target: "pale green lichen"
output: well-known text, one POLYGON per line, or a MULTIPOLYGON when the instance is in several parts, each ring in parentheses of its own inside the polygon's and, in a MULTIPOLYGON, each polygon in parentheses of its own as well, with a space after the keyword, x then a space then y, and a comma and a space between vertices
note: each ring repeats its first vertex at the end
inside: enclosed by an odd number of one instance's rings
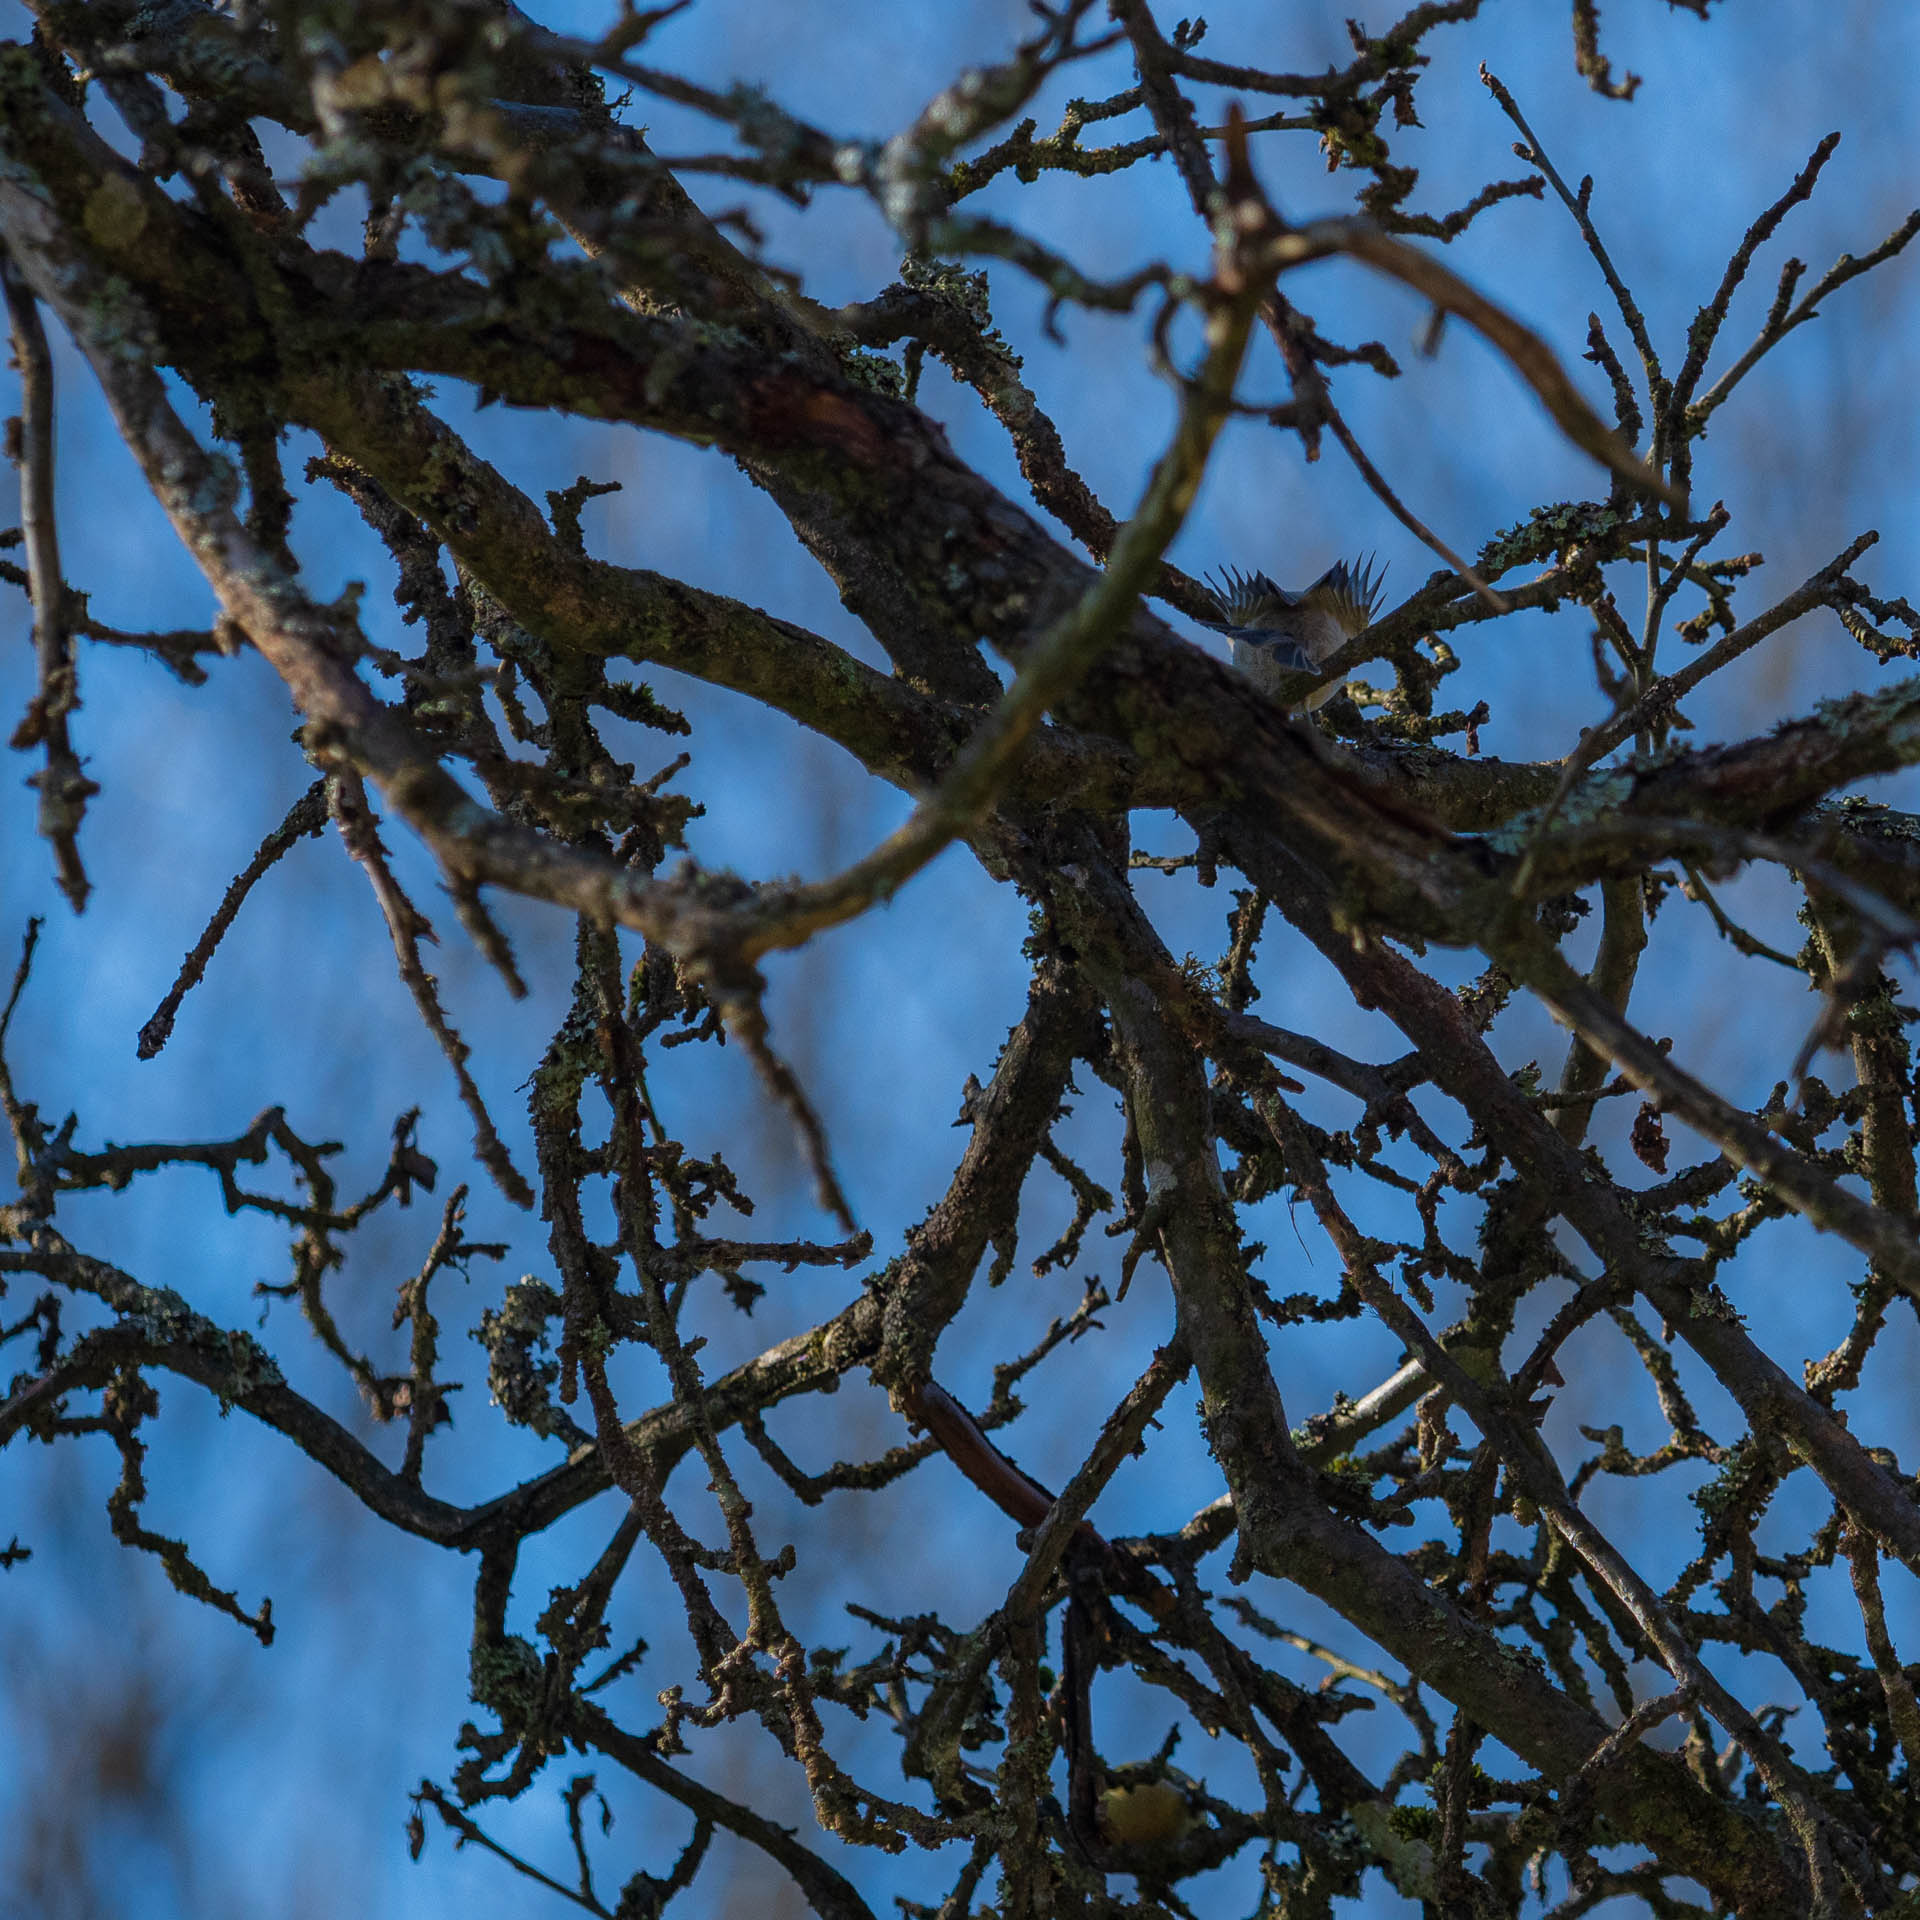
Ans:
POLYGON ((530 1104, 535 1113, 556 1114, 567 1112, 586 1082, 601 1070, 605 1063, 599 1032, 599 1016, 593 1008, 577 1000, 555 1035, 547 1054, 531 1077, 533 1096, 530 1104))
MULTIPOLYGON (((1572 829, 1601 822, 1619 816, 1635 788, 1641 770, 1638 766, 1603 769, 1578 783, 1555 810, 1554 822, 1572 829)), ((1517 857, 1527 849, 1537 832, 1545 810, 1537 807, 1516 815, 1486 835, 1487 845, 1496 852, 1517 857)))
POLYGON ((141 1287, 135 1300, 121 1310, 118 1324, 155 1348, 186 1346, 216 1361, 223 1371, 213 1389, 224 1411, 258 1388, 284 1384, 284 1376, 271 1355, 246 1332, 227 1329, 191 1308, 184 1298, 170 1289, 141 1287))
POLYGON ((1920 701, 1915 698, 1915 683, 1909 678, 1877 691, 1818 701, 1813 710, 1812 721, 1840 737, 1853 738, 1870 735, 1885 741, 1904 760, 1920 753, 1920 701))
POLYGON ((841 349, 841 370, 851 385, 897 399, 905 398, 906 378, 903 368, 884 354, 846 346, 841 349))
POLYGON ((1348 1808, 1344 1817, 1367 1852, 1381 1866, 1400 1894, 1411 1898, 1432 1899, 1436 1893, 1432 1848, 1422 1839, 1402 1832, 1397 1810, 1381 1799, 1359 1801, 1348 1808))
POLYGON ((1610 540, 1633 517, 1621 508, 1599 502, 1561 502, 1536 509, 1525 521, 1494 536, 1480 551, 1476 564, 1481 572, 1495 577, 1515 567, 1562 555, 1571 548, 1610 540))
POLYGON ((544 1663, 533 1645, 519 1636, 508 1636, 485 1646, 475 1647, 470 1662, 470 1693, 474 1703, 496 1713, 504 1725, 523 1725, 541 1705, 544 1693, 544 1663))

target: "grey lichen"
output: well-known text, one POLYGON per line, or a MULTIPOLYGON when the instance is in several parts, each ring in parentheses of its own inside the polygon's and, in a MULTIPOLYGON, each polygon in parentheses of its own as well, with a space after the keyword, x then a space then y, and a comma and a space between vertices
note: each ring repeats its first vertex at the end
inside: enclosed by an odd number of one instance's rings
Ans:
MULTIPOLYGON (((1638 768, 1618 767, 1600 770, 1575 785, 1553 814, 1555 821, 1571 829, 1617 817, 1631 797, 1638 782, 1638 768)), ((1530 846, 1543 817, 1543 809, 1533 808, 1520 813, 1487 834, 1487 844, 1496 853, 1518 856, 1530 846)))
POLYGON ((1475 565, 1491 578, 1517 567, 1561 557, 1573 548, 1598 543, 1609 544, 1631 517, 1625 510, 1603 502, 1561 502, 1536 509, 1525 521, 1494 536, 1481 550, 1475 565))
POLYGON ((543 1701, 545 1676, 543 1659, 531 1643, 519 1636, 506 1636, 487 1645, 475 1647, 470 1660, 470 1693, 474 1703, 496 1714, 504 1726, 522 1726, 535 1716, 543 1701))

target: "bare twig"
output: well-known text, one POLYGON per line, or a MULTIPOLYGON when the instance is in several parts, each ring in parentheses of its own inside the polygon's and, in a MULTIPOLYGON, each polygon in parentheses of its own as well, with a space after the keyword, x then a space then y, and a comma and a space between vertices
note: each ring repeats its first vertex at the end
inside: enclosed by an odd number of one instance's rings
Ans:
POLYGON ((38 689, 9 742, 18 751, 42 745, 46 764, 31 782, 39 791, 39 830, 52 846, 60 886, 76 913, 84 910, 90 887, 77 845, 86 802, 99 788, 84 775, 70 736, 67 717, 80 704, 73 652, 71 606, 61 567, 54 499, 54 405, 52 360, 34 295, 13 260, 0 247, 0 282, 11 322, 13 351, 20 377, 22 410, 10 451, 21 473, 21 526, 27 553, 38 689))
POLYGON ((154 1058, 167 1043, 184 997, 200 982, 211 959, 255 884, 302 838, 322 832, 327 816, 327 784, 324 779, 313 782, 277 827, 272 830, 228 888, 206 929, 182 962, 175 980, 141 1030, 136 1051, 141 1059, 154 1058))

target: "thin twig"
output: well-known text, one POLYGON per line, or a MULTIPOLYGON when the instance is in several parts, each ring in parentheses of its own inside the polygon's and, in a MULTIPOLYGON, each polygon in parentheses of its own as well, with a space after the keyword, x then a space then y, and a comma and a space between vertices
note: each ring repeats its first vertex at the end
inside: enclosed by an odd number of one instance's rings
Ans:
POLYGON ((418 911, 393 874, 359 775, 342 768, 330 778, 330 809, 346 849, 366 872, 389 930, 399 972, 421 1018, 453 1070, 460 1095, 475 1125, 474 1150, 503 1192, 514 1204, 531 1209, 535 1196, 499 1136, 478 1087, 466 1066, 471 1050, 441 1008, 437 981, 424 965, 419 942, 438 940, 429 921, 418 911))
POLYGON ((72 644, 71 600, 62 576, 55 509, 53 364, 35 296, 13 260, 0 248, 0 286, 8 310, 22 397, 16 452, 21 474, 21 528, 27 554, 37 675, 37 690, 9 743, 17 750, 43 745, 46 765, 30 782, 39 792, 38 827, 53 849, 59 885, 76 913, 83 911, 91 888, 77 844, 87 800, 100 790, 83 773, 69 733, 68 716, 80 704, 72 644))
POLYGON ((183 960, 175 980, 140 1031, 136 1052, 140 1059, 151 1059, 167 1044, 184 997, 200 982, 214 952, 236 919, 251 889, 301 838, 322 832, 327 818, 327 783, 323 778, 312 783, 279 824, 264 839, 241 873, 233 879, 208 925, 183 960))

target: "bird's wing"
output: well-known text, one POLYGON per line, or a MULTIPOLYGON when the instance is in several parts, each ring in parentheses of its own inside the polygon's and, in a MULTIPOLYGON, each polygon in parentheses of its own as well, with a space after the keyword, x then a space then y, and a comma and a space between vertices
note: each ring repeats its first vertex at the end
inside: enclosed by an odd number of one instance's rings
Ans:
POLYGON ((1259 627, 1268 622, 1276 621, 1296 606, 1299 598, 1276 584, 1263 573, 1242 574, 1233 568, 1222 569, 1218 582, 1208 575, 1206 583, 1220 619, 1201 623, 1220 631, 1259 627))
POLYGON ((1299 597, 1305 602, 1330 614, 1349 638, 1370 625, 1384 583, 1385 569, 1376 567, 1376 556, 1370 555, 1352 562, 1337 561, 1299 597))

